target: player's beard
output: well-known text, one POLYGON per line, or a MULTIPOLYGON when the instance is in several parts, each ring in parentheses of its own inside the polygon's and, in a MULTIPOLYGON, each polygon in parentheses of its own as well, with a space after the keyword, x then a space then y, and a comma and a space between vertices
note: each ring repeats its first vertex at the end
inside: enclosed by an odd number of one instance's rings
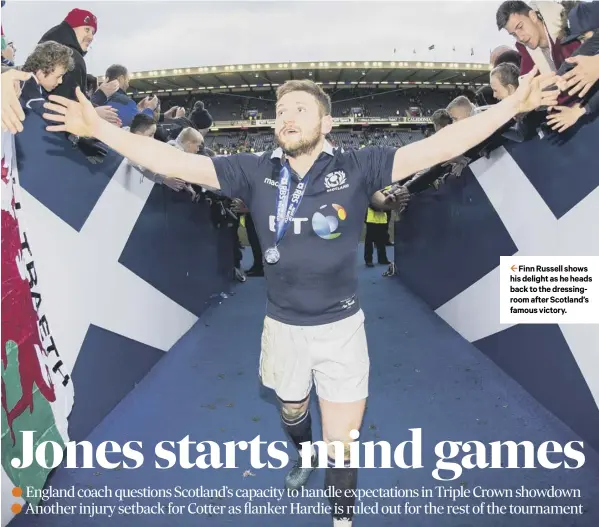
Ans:
POLYGON ((321 122, 319 122, 311 132, 311 133, 306 136, 302 133, 302 138, 291 143, 284 144, 279 135, 277 137, 277 142, 287 157, 295 158, 296 157, 307 154, 311 154, 319 143, 320 139, 321 122))

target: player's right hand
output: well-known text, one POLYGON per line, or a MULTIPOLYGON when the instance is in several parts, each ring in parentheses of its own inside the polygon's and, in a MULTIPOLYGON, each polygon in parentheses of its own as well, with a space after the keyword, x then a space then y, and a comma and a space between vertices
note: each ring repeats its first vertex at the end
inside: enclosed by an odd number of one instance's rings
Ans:
POLYGON ((60 124, 47 127, 47 130, 53 132, 68 132, 75 135, 83 137, 93 137, 98 124, 101 120, 91 102, 84 96, 79 87, 76 87, 76 94, 78 102, 60 96, 52 95, 48 96, 50 101, 44 104, 45 108, 56 113, 44 113, 43 118, 60 124))

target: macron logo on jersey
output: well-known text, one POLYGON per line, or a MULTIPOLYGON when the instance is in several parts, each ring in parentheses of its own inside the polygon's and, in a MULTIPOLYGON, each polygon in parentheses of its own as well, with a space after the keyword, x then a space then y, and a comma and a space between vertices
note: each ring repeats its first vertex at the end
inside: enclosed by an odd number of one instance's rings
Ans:
POLYGON ((264 179, 264 183, 274 187, 278 187, 279 185, 280 184, 276 181, 268 177, 264 179))
POLYGON ((346 174, 343 170, 339 170, 331 173, 325 176, 325 185, 327 192, 331 192, 345 189, 349 187, 346 174))

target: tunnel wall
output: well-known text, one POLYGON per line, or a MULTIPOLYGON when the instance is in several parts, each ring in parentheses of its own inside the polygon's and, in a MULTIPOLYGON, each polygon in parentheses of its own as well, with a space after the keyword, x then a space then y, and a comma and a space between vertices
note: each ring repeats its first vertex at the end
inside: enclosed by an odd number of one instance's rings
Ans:
POLYGON ((589 445, 599 451, 599 325, 565 324, 531 324, 503 325, 499 323, 499 256, 598 256, 599 249, 599 118, 558 136, 537 137, 529 142, 508 144, 492 152, 490 158, 477 160, 464 170, 461 177, 414 196, 405 214, 396 225, 395 259, 401 279, 459 333, 502 368, 548 409, 574 430, 589 445))
POLYGON ((61 442, 85 439, 94 427, 123 399, 173 345, 191 328, 203 311, 232 286, 234 228, 213 226, 209 204, 192 202, 189 194, 151 183, 119 155, 109 150, 102 163, 94 164, 62 134, 47 133, 41 117, 28 111, 23 132, 14 137, 4 131, 2 137, 2 308, 3 351, 2 388, 8 390, 2 417, 3 503, 3 524, 12 517, 10 491, 14 485, 42 487, 50 471, 38 469, 36 474, 12 469, 10 459, 21 454, 21 430, 35 430, 36 441, 43 437, 61 442))

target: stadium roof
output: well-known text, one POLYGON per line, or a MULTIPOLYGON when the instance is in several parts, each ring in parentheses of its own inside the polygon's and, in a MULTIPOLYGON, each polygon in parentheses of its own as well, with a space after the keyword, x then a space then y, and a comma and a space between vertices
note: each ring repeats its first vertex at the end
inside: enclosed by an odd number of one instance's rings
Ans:
POLYGON ((361 61, 341 61, 339 62, 312 62, 230 65, 135 72, 131 72, 130 93, 161 93, 206 90, 215 91, 232 89, 247 91, 271 89, 282 84, 287 80, 310 78, 326 87, 395 87, 399 85, 430 87, 482 86, 487 84, 490 68, 489 64, 473 63, 382 61, 369 62, 361 61))

